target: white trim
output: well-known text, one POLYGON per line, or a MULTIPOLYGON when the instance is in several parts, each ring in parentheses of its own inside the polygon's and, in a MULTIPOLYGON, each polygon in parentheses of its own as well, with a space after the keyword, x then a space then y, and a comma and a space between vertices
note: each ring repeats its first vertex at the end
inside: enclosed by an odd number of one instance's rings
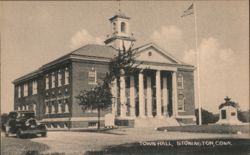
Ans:
POLYGON ((37 87, 38 89, 37 84, 37 80, 34 80, 32 83, 32 95, 38 94, 37 93, 37 87))
POLYGON ((42 119, 42 122, 53 122, 66 121, 70 121, 70 118, 66 117, 68 118, 48 118, 42 119))
POLYGON ((180 89, 184 89, 184 78, 182 73, 178 73, 177 78, 177 88, 180 89), (181 86, 178 86, 178 83, 180 82, 181 83, 181 86), (179 77, 180 79, 182 81, 180 81, 179 82, 179 77))
POLYGON ((180 61, 164 50, 154 43, 151 42, 151 43, 144 45, 138 48, 135 49, 138 50, 137 54, 141 53, 142 52, 146 49, 150 47, 153 47, 166 57, 168 57, 174 61, 179 64, 182 64, 181 61, 180 61))
POLYGON ((18 98, 21 98, 21 86, 18 86, 18 98))
POLYGON ((28 84, 26 84, 28 83, 24 84, 23 95, 24 97, 28 96, 28 84))
POLYGON ((106 62, 110 62, 110 58, 103 58, 97 57, 85 56, 85 57, 77 55, 71 55, 70 58, 73 59, 85 60, 90 61, 95 61, 106 62))
MULTIPOLYGON (((98 121, 98 118, 96 117, 73 117, 72 116, 71 121, 98 121)), ((105 120, 104 117, 100 117, 100 120, 105 120)))
POLYGON ((95 68, 91 68, 88 72, 88 84, 91 85, 96 85, 97 83, 97 72, 95 68), (90 75, 91 72, 91 78, 95 78, 94 79, 94 81, 89 81, 90 75), (95 77, 92 77, 92 72, 94 76, 95 77))
POLYGON ((45 81, 45 88, 46 90, 49 89, 49 83, 50 79, 49 81, 49 76, 50 75, 46 74, 45 81))
POLYGON ((57 78, 58 76, 57 81, 57 85, 58 87, 62 86, 62 74, 60 70, 58 72, 57 78))
POLYGON ((55 88, 56 79, 55 78, 55 73, 53 71, 51 74, 51 79, 52 83, 51 84, 51 88, 55 88))
POLYGON ((139 68, 143 68, 156 70, 160 70, 161 72, 161 70, 174 71, 176 72, 177 71, 177 67, 163 66, 153 65, 141 64, 140 63, 139 68))
POLYGON ((70 68, 66 67, 64 73, 64 85, 68 85, 70 82, 69 76, 70 77, 69 69, 70 68))

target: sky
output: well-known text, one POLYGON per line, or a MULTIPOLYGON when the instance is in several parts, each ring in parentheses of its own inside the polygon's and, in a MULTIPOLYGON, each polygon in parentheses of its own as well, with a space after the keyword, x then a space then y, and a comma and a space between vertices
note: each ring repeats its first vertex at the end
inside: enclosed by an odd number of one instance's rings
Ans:
MULTIPOLYGON (((77 48, 89 43, 93 43, 102 44, 106 37, 111 31, 111 25, 108 19, 114 15, 118 10, 118 1, 93 2, 89 1, 76 1, 72 2, 62 1, 49 1, 39 2, 29 1, 13 2, 0 2, 1 50, 1 113, 8 112, 13 110, 14 90, 12 82, 13 80, 34 70, 46 63, 68 53, 77 48)), ((228 96, 234 101, 238 103, 243 111, 249 109, 249 4, 248 0, 232 1, 196 1, 197 29, 198 42, 197 47, 200 57, 200 89, 201 103, 202 107, 214 113, 218 113, 218 106, 223 102, 225 97, 228 96)), ((130 24, 131 30, 137 40, 135 46, 139 46, 151 42, 155 43, 182 61, 191 64, 196 65, 196 51, 194 21, 194 14, 181 18, 182 13, 192 4, 191 1, 121 1, 120 8, 127 16, 131 17, 130 24)))

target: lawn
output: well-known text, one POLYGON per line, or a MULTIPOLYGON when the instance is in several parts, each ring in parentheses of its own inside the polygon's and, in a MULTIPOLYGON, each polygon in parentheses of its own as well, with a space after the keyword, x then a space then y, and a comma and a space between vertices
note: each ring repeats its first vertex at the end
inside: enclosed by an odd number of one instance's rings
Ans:
POLYGON ((46 145, 37 143, 38 142, 34 142, 28 139, 21 139, 14 137, 7 137, 1 136, 1 154, 6 155, 37 155, 42 151, 47 150, 50 148, 46 145))
POLYGON ((186 139, 188 140, 182 139, 184 140, 156 141, 152 141, 141 143, 130 143, 119 145, 111 146, 107 147, 100 151, 89 151, 84 154, 87 155, 98 155, 102 154, 117 155, 134 155, 138 154, 149 155, 153 154, 162 155, 173 155, 180 154, 187 155, 185 154, 200 155, 200 154, 205 155, 249 155, 250 150, 249 145, 250 147, 250 140, 248 139, 192 139, 186 139))
POLYGON ((249 124, 241 125, 222 125, 214 124, 212 125, 200 125, 202 126, 196 125, 183 126, 173 127, 161 127, 157 129, 160 131, 173 131, 188 132, 192 132, 209 133, 225 133, 229 134, 244 133, 249 133, 250 129, 249 131, 250 127, 249 124))

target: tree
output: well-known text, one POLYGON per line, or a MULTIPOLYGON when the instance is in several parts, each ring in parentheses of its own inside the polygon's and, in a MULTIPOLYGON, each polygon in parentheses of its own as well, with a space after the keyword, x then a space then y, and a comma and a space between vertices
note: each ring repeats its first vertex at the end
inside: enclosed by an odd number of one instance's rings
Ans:
POLYGON ((250 110, 246 111, 238 111, 238 119, 242 122, 247 123, 245 122, 250 122, 250 110))
POLYGON ((4 129, 4 125, 8 120, 8 114, 4 113, 2 114, 1 115, 1 126, 2 130, 6 130, 4 129))
POLYGON ((98 131, 100 128, 100 110, 103 109, 108 108, 112 103, 112 93, 111 95, 109 84, 107 80, 105 79, 104 78, 103 84, 99 85, 94 88, 90 90, 85 90, 81 91, 79 95, 75 98, 79 99, 79 105, 83 106, 82 107, 82 110, 85 111, 85 110, 90 108, 93 109, 97 109, 98 113, 98 131))
POLYGON ((123 43, 123 46, 122 50, 118 50, 118 55, 111 59, 109 66, 109 69, 110 71, 106 77, 109 81, 110 82, 112 82, 112 80, 117 79, 119 83, 120 76, 128 76, 132 75, 141 71, 142 69, 139 68, 139 64, 140 65, 143 63, 136 63, 136 59, 135 61, 136 55, 136 51, 132 49, 133 45, 133 43, 127 50, 124 45, 123 43))
MULTIPOLYGON (((202 118, 202 124, 206 124, 213 123, 217 122, 219 118, 218 115, 214 115, 214 114, 204 109, 201 109, 202 115, 201 114, 202 118)), ((196 109, 195 112, 196 119, 196 123, 199 124, 198 119, 199 121, 198 109, 196 109)))
POLYGON ((136 64, 135 61, 135 56, 136 52, 132 49, 133 45, 132 43, 128 50, 127 51, 123 43, 123 47, 122 50, 118 50, 118 55, 111 59, 110 63, 109 64, 109 71, 104 78, 102 83, 98 83, 98 85, 92 89, 90 90, 84 90, 80 91, 80 94, 76 97, 79 101, 79 105, 81 105, 83 111, 90 108, 93 109, 97 109, 98 113, 98 131, 100 128, 100 113, 101 109, 105 109, 111 106, 112 104, 112 99, 113 97, 111 91, 111 84, 116 78, 118 85, 118 90, 120 90, 119 88, 120 78, 122 76, 128 76, 134 74, 142 69, 138 69, 138 66, 142 63, 136 64))

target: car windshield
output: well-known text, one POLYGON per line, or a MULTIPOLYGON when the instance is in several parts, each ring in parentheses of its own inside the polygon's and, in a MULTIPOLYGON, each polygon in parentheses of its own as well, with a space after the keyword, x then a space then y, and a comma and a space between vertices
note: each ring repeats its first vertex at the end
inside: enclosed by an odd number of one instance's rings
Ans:
POLYGON ((27 118, 34 117, 34 113, 18 113, 18 118, 27 118))

